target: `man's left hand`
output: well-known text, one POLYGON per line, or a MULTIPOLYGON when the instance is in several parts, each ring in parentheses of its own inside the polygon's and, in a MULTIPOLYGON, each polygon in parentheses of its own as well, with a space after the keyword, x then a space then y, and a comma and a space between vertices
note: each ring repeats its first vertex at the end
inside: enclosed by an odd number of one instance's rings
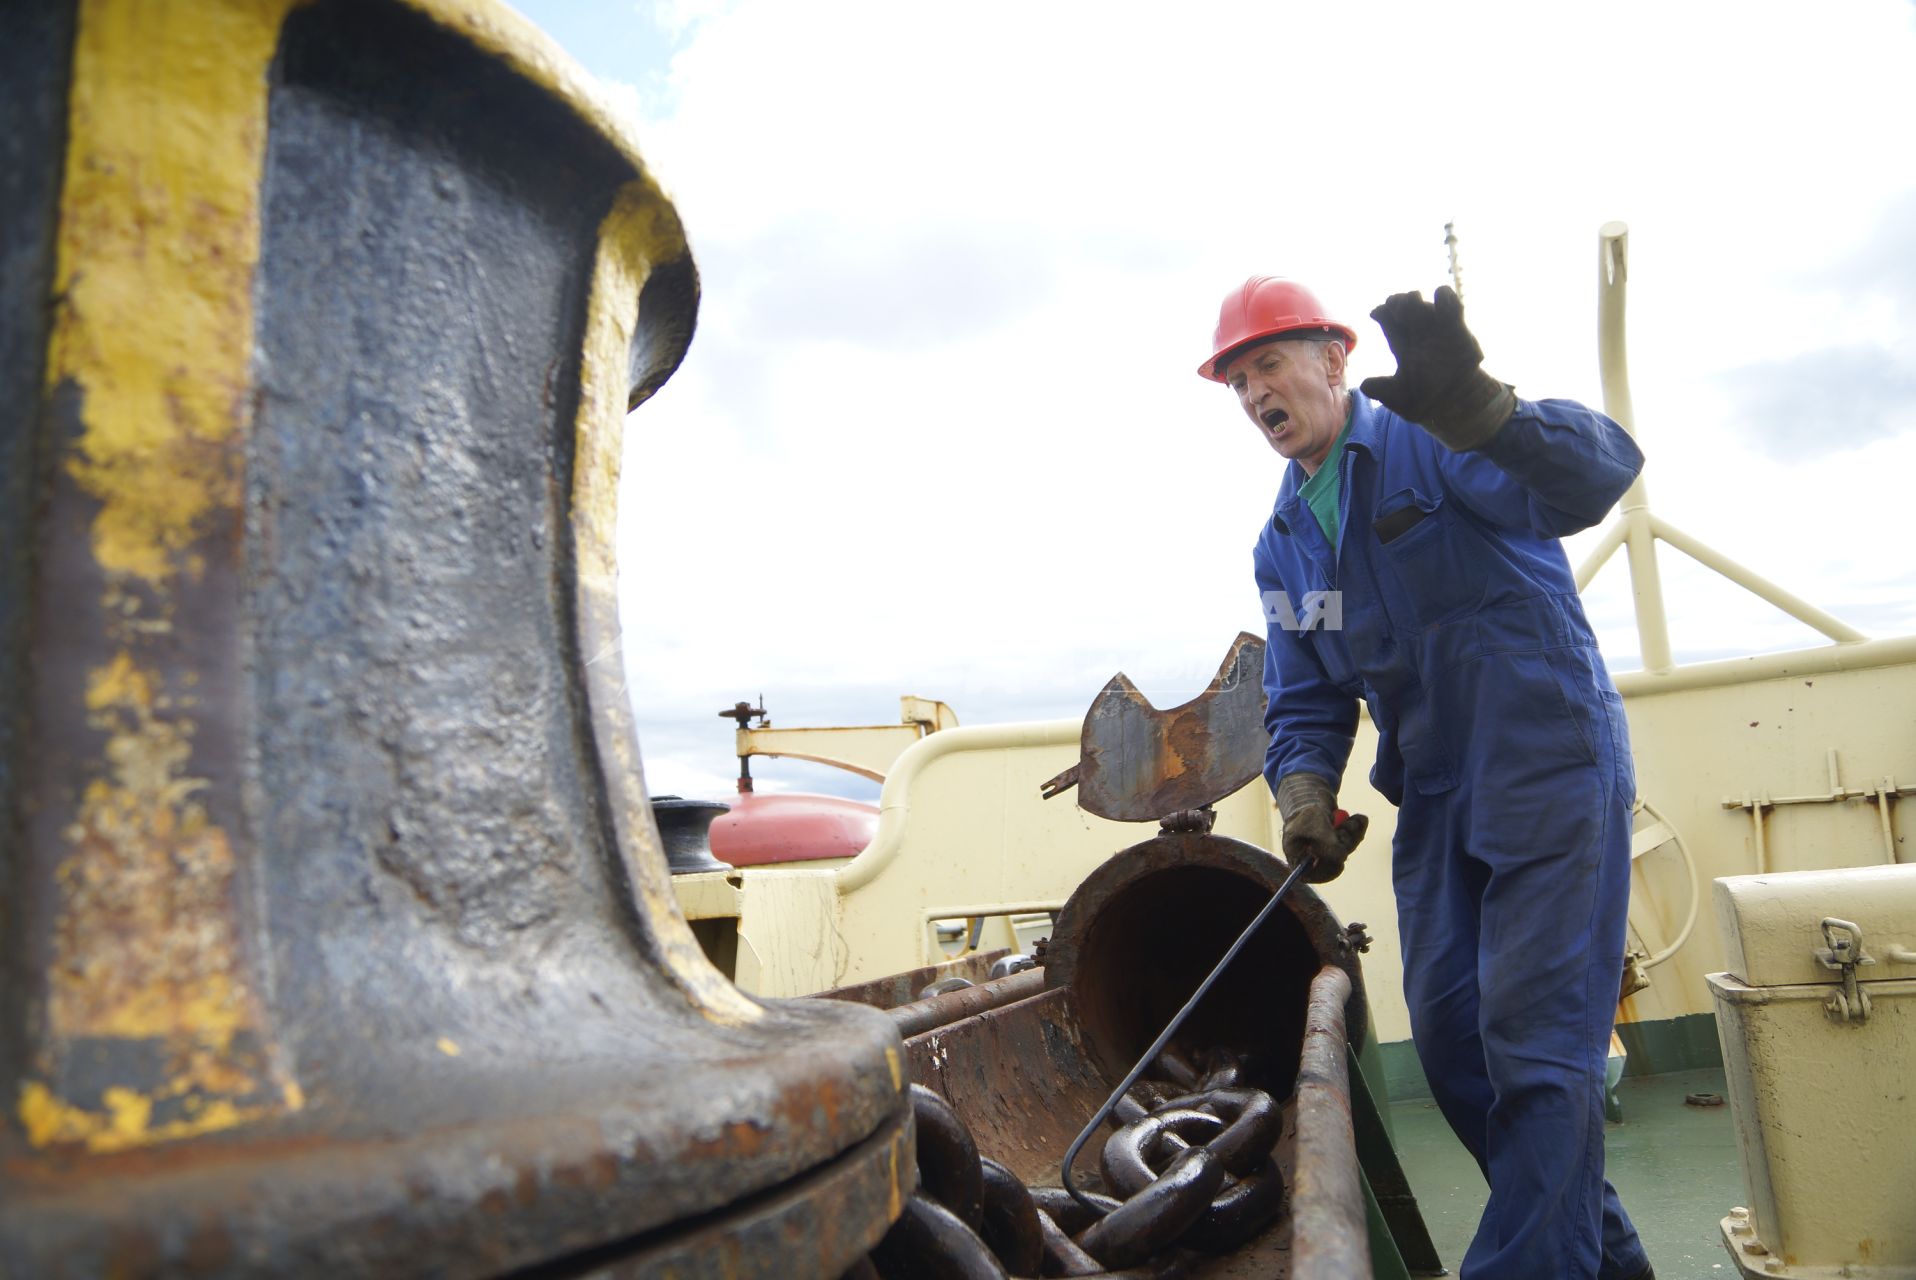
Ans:
POLYGON ((1309 883, 1322 883, 1336 879, 1342 872, 1349 855, 1362 840, 1367 830, 1368 820, 1366 816, 1312 806, 1299 811, 1285 821, 1282 843, 1285 858, 1294 865, 1309 861, 1302 877, 1309 883))
POLYGON ((1280 777, 1274 793, 1283 822, 1281 845, 1286 860, 1294 866, 1306 863, 1302 878, 1313 883, 1329 882, 1340 875, 1351 852, 1363 839, 1369 822, 1362 814, 1348 814, 1336 808, 1335 793, 1326 778, 1300 771, 1280 777))
POLYGON ((1514 391, 1482 370, 1482 350, 1464 323, 1461 300, 1449 286, 1439 288, 1430 303, 1417 292, 1395 294, 1370 314, 1383 330, 1398 366, 1395 376, 1368 378, 1361 385, 1362 392, 1422 428, 1454 452, 1478 448, 1490 440, 1515 411, 1514 391))

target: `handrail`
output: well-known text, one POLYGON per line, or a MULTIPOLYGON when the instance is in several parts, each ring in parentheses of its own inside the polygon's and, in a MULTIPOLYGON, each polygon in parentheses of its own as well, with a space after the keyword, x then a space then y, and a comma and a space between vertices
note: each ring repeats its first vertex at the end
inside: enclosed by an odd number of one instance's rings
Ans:
POLYGON ((1903 636, 1753 655, 1684 665, 1662 673, 1643 671, 1620 672, 1612 678, 1617 689, 1626 700, 1702 688, 1723 687, 1760 680, 1810 676, 1826 672, 1848 671, 1916 663, 1916 636, 1903 636))
MULTIPOLYGON (((871 883, 899 854, 906 828, 912 786, 917 776, 946 754, 968 750, 1077 745, 1083 724, 1078 718, 1057 720, 980 726, 962 726, 927 735, 902 753, 889 771, 881 791, 879 828, 870 845, 835 873, 837 893, 843 895, 871 883)), ((1040 780, 1031 783, 1034 793, 1040 780)))

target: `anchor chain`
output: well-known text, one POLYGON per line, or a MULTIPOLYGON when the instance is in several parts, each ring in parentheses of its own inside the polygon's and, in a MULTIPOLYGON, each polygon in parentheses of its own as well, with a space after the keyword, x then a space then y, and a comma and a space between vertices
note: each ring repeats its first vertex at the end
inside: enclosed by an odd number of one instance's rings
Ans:
POLYGON ((1163 1280, 1181 1273, 1184 1250, 1220 1255, 1242 1246, 1278 1218, 1286 1206, 1286 1187, 1272 1154, 1283 1130, 1283 1111, 1269 1093, 1237 1083, 1245 1073, 1243 1061, 1213 1050, 1200 1070, 1173 1051, 1152 1064, 1163 1080, 1141 1079, 1119 1104, 1100 1161, 1106 1193, 1084 1192, 1089 1207, 1060 1187, 1027 1187, 1001 1163, 979 1156, 974 1141, 950 1103, 920 1084, 910 1086, 918 1139, 919 1190, 873 1252, 846 1274, 846 1280, 1001 1280, 1058 1276, 1111 1280, 1163 1280))

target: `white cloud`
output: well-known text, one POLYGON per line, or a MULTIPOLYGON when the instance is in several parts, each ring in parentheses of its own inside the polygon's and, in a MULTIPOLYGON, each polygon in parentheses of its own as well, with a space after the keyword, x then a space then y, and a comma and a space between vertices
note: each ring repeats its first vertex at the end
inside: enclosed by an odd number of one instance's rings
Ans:
MULTIPOLYGON (((1258 270, 1300 275, 1360 328, 1355 377, 1389 371, 1388 351, 1364 314, 1388 292, 1444 281, 1443 223, 1457 222, 1471 319, 1493 370, 1527 393, 1601 401, 1595 349, 1596 229, 1611 218, 1630 222, 1632 382, 1654 509, 1682 528, 1814 601, 1895 625, 1916 578, 1878 553, 1908 541, 1900 511, 1916 439, 1893 399, 1870 422, 1758 428, 1735 407, 1806 350, 1908 350, 1916 318, 1916 153, 1885 141, 1916 109, 1911 5, 1877 0, 1811 10, 1775 3, 1192 5, 978 3, 960 9, 879 3, 680 0, 641 11, 605 48, 648 34, 673 50, 658 92, 639 91, 643 146, 688 223, 706 287, 698 337, 683 370, 633 419, 622 527, 629 657, 648 747, 729 778, 730 737, 715 708, 753 692, 851 723, 889 719, 900 692, 947 698, 967 721, 1075 713, 1119 666, 1167 697, 1259 618, 1247 558, 1279 473, 1221 390, 1194 377, 1223 291, 1258 270)), ((1698 653, 1803 637, 1759 601, 1723 593, 1666 554, 1677 648, 1698 653)), ((1606 647, 1620 659, 1635 649, 1620 561, 1591 595, 1606 647)), ((1792 382, 1763 394, 1773 409, 1810 395, 1792 382)))

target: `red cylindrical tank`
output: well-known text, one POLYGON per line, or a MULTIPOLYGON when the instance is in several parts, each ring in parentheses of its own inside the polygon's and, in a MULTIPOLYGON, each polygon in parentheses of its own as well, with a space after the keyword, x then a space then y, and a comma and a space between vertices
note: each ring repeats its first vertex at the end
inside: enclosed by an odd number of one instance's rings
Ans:
POLYGON ((742 792, 731 800, 731 811, 714 818, 710 830, 710 846, 714 857, 735 867, 851 857, 863 850, 876 835, 880 811, 875 805, 822 794, 742 792))

